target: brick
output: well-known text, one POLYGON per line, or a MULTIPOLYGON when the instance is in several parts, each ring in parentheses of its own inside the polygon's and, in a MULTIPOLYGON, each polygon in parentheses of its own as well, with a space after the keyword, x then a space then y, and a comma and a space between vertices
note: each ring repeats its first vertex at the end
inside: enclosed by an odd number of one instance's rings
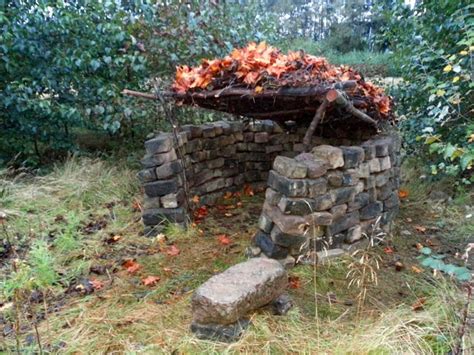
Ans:
POLYGON ((344 166, 343 151, 339 148, 327 145, 322 145, 316 147, 312 149, 312 153, 315 157, 325 161, 328 167, 333 169, 344 166))
POLYGON ((179 186, 177 179, 170 179, 168 180, 163 180, 147 183, 143 185, 146 194, 151 197, 163 196, 167 194, 177 192, 179 186))
POLYGON ((154 169, 143 169, 137 173, 137 178, 141 181, 139 182, 143 183, 149 182, 157 180, 157 178, 154 169))
POLYGON ((156 178, 160 180, 164 179, 168 179, 175 176, 180 173, 183 169, 182 165, 181 160, 177 160, 163 164, 155 169, 155 174, 156 178))
POLYGON ((352 187, 340 187, 342 188, 335 189, 330 191, 331 196, 334 204, 337 205, 349 202, 353 200, 355 193, 355 189, 352 187))
POLYGON ((365 192, 361 192, 361 193, 356 194, 353 201, 349 202, 348 206, 348 210, 349 212, 360 209, 361 208, 366 206, 369 202, 369 193, 365 192))
POLYGON ((216 135, 216 131, 214 126, 210 125, 203 125, 202 128, 202 137, 205 138, 214 138, 216 135))
POLYGON ((170 151, 173 147, 173 137, 171 134, 167 133, 162 133, 152 139, 146 141, 145 144, 145 148, 147 153, 151 155, 155 154, 156 153, 162 153, 170 151))
POLYGON ((379 158, 380 166, 381 171, 387 170, 391 168, 391 164, 390 159, 388 156, 386 156, 382 158, 379 158))
POLYGON ((377 217, 382 213, 383 209, 383 203, 379 201, 376 201, 360 209, 360 219, 363 220, 367 220, 372 219, 377 217))
POLYGON ((225 162, 224 158, 220 157, 222 158, 213 159, 215 160, 210 160, 206 162, 206 165, 208 169, 214 169, 218 168, 223 167, 225 162))
POLYGON ((202 127, 197 125, 184 125, 180 128, 184 131, 187 132, 189 132, 190 136, 190 138, 200 138, 202 135, 202 127))
POLYGON ((277 191, 287 196, 291 197, 306 196, 308 189, 307 185, 306 180, 296 179, 289 179, 279 174, 272 169, 269 173, 268 181, 268 185, 277 191))
POLYGON ((307 186, 308 194, 310 198, 315 198, 327 192, 327 180, 324 178, 318 178, 316 179, 310 179, 306 180, 307 182, 307 186))
POLYGON ((390 179, 390 172, 386 172, 388 171, 381 173, 375 175, 375 183, 376 187, 380 187, 388 183, 390 179))
POLYGON ((164 153, 159 153, 151 155, 149 154, 145 155, 145 157, 141 160, 141 164, 146 168, 150 168, 154 167, 159 166, 167 162, 177 160, 177 156, 176 151, 173 149, 168 152, 164 153))
POLYGON ((327 226, 333 223, 333 216, 331 213, 327 212, 314 212, 309 215, 306 218, 308 225, 313 226, 327 226))
POLYGON ((164 208, 177 208, 181 206, 183 204, 184 200, 184 190, 180 188, 177 193, 173 193, 165 195, 160 198, 161 204, 164 208))
POLYGON ((380 160, 376 158, 375 158, 373 159, 372 159, 367 162, 369 166, 369 169, 370 173, 380 172, 381 170, 380 164, 380 160))
POLYGON ((290 178, 295 178, 300 179, 305 178, 307 173, 307 169, 306 165, 300 163, 294 159, 282 156, 277 156, 273 163, 273 169, 281 175, 290 178))
POLYGON ((142 217, 144 224, 148 226, 151 225, 157 225, 167 221, 180 223, 185 221, 186 217, 185 209, 181 208, 172 209, 162 208, 157 208, 155 209, 144 210, 142 217))
POLYGON ((269 217, 284 233, 292 235, 303 235, 307 230, 309 225, 308 221, 304 217, 293 215, 289 215, 283 214, 279 208, 275 206, 270 206, 264 202, 263 209, 263 213, 269 216, 269 217))
POLYGON ((267 188, 265 192, 265 200, 270 206, 274 206, 277 205, 282 197, 282 194, 270 188, 267 188))
POLYGON ((259 228, 264 232, 266 233, 270 233, 272 229, 273 226, 273 222, 270 217, 263 213, 262 213, 259 218, 258 223, 259 228))
POLYGON ((283 150, 283 146, 280 144, 276 145, 269 145, 265 146, 265 152, 268 154, 274 153, 278 153, 282 151, 283 150))
POLYGON ((341 217, 345 214, 348 209, 348 205, 346 204, 340 204, 342 205, 337 205, 332 207, 329 212, 332 214, 334 219, 337 219, 341 217))
POLYGON ((260 248, 263 254, 270 258, 279 259, 285 258, 288 254, 288 249, 280 246, 273 242, 269 234, 258 231, 254 238, 254 245, 260 248))
POLYGON ((303 236, 298 236, 284 233, 276 224, 274 224, 270 235, 273 242, 278 245, 288 248, 300 248, 303 244, 307 242, 307 238, 303 236))
POLYGON ((358 210, 353 212, 349 213, 335 220, 331 225, 327 227, 327 232, 328 236, 332 236, 348 229, 359 223, 359 214, 358 210))
POLYGON ((257 132, 259 133, 255 133, 254 138, 255 143, 267 143, 269 140, 269 134, 266 132, 257 132))
POLYGON ((150 197, 145 194, 144 197, 143 203, 143 207, 145 210, 149 209, 153 209, 160 208, 161 206, 160 201, 160 197, 150 197))
POLYGON ((344 163, 344 167, 345 169, 352 168, 356 168, 360 163, 364 161, 365 156, 364 149, 360 147, 355 146, 351 146, 349 147, 341 147, 341 148, 343 152, 344 163))
POLYGON ((362 233, 362 229, 361 225, 356 225, 348 229, 346 236, 346 242, 351 244, 358 241, 363 237, 362 233))

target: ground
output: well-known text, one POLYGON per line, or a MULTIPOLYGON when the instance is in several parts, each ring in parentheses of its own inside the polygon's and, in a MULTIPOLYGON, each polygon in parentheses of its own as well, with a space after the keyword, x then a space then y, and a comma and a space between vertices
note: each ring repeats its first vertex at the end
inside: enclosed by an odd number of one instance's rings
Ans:
POLYGON ((429 248, 433 253, 446 255, 443 262, 463 266, 462 254, 474 234, 474 192, 451 186, 449 182, 431 183, 420 179, 414 163, 406 163, 401 212, 391 232, 380 245, 320 266, 301 265, 290 270, 289 293, 296 304, 286 316, 275 316, 266 308, 250 315, 253 324, 240 341, 230 344, 197 340, 188 329, 191 321, 190 298, 194 289, 211 276, 246 258, 245 252, 256 229, 263 198, 262 193, 248 189, 236 195, 227 195, 215 208, 201 209, 197 214, 197 223, 186 230, 170 226, 156 238, 144 238, 140 218, 141 196, 134 167, 121 160, 110 161, 72 158, 41 178, 4 170, 0 177, 0 232, 3 248, 0 252, 2 283, 0 329, 4 335, 0 348, 6 352, 15 352, 18 347, 27 352, 43 352, 94 353, 124 352, 163 353, 351 353, 355 354, 430 353, 441 354, 456 350, 460 345, 467 349, 472 346, 471 315, 465 316, 467 298, 464 285, 452 277, 422 266, 421 248, 429 248))

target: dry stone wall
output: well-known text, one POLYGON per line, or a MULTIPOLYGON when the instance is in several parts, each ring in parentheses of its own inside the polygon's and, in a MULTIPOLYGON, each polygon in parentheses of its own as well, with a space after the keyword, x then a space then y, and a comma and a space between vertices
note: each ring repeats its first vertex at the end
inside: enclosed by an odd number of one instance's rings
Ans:
POLYGON ((308 247, 321 248, 335 248, 358 241, 377 217, 382 216, 382 224, 386 225, 392 220, 398 209, 399 165, 399 140, 394 136, 382 136, 363 141, 343 139, 314 137, 312 141, 313 151, 304 154, 302 141, 306 128, 284 130, 271 120, 247 122, 216 122, 204 125, 184 125, 178 134, 160 132, 145 142, 146 155, 141 161, 143 168, 138 175, 145 192, 143 218, 147 234, 159 231, 166 221, 185 223, 189 220, 185 189, 188 197, 199 196, 201 204, 213 205, 225 192, 240 190, 247 184, 267 188, 265 201, 259 221, 259 231, 253 240, 257 250, 270 257, 279 259, 303 253, 308 247))
POLYGON ((310 153, 302 153, 292 158, 280 156, 276 157, 269 175, 265 201, 259 221, 259 230, 254 239, 254 246, 265 255, 272 258, 281 259, 306 253, 310 248, 318 251, 324 249, 346 248, 362 239, 364 233, 368 234, 379 217, 381 227, 387 227, 396 215, 399 207, 398 191, 400 183, 400 158, 399 153, 400 143, 397 137, 387 135, 374 138, 355 146, 339 146, 323 145, 315 146, 310 153))

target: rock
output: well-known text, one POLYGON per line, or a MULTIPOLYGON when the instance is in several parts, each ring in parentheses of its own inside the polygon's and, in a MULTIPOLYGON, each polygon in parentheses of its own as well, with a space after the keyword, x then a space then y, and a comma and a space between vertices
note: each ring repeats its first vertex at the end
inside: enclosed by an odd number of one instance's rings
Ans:
POLYGON ((294 257, 289 255, 284 259, 278 259, 277 261, 287 270, 292 268, 295 266, 296 260, 294 257))
POLYGON ((155 171, 156 178, 160 180, 164 179, 168 179, 172 177, 173 177, 181 172, 183 168, 181 161, 182 160, 176 160, 171 162, 165 163, 162 165, 156 168, 155 171))
POLYGON ((267 188, 265 192, 265 200, 268 204, 273 206, 278 204, 282 196, 281 193, 278 192, 270 188, 267 188))
POLYGON ((331 213, 327 212, 314 212, 307 216, 306 219, 308 225, 313 226, 327 226, 332 224, 333 220, 333 216, 331 213))
POLYGON ((356 225, 356 226, 349 228, 349 229, 346 235, 346 242, 351 244, 361 239, 362 237, 362 229, 360 225, 356 225))
POLYGON ((324 178, 318 178, 316 179, 310 179, 306 180, 307 188, 309 197, 314 198, 315 198, 327 192, 327 180, 324 178))
POLYGON ((184 222, 186 217, 186 211, 182 208, 171 209, 163 208, 158 208, 154 209, 144 210, 142 215, 143 223, 146 225, 157 225, 166 221, 173 222, 184 222))
POLYGON ((181 127, 182 131, 189 132, 190 134, 190 138, 198 138, 202 136, 202 127, 197 125, 184 125, 181 127))
POLYGON ((222 273, 212 277, 197 289, 192 297, 193 323, 202 324, 232 324, 240 320, 250 312, 268 304, 284 292, 287 285, 287 273, 278 261, 260 257, 251 259, 231 267, 222 273))
POLYGON ((269 134, 266 132, 259 132, 254 134, 254 139, 256 143, 267 143, 269 139, 269 134))
POLYGON ((248 319, 243 319, 231 324, 217 324, 213 323, 207 324, 201 324, 197 322, 192 322, 191 326, 191 330, 199 339, 203 339, 226 342, 233 342, 238 340, 251 323, 248 319))
POLYGON ((268 180, 268 185, 275 190, 285 195, 290 197, 305 196, 307 195, 307 185, 306 180, 296 179, 290 179, 280 175, 275 170, 270 170, 268 180))
POLYGON ((381 171, 380 162, 380 160, 375 158, 373 159, 372 159, 367 162, 369 166, 369 169, 370 173, 379 172, 381 171))
POLYGON ((341 171, 337 170, 338 171, 333 171, 328 174, 327 176, 327 180, 328 182, 331 187, 342 187, 343 183, 343 174, 341 171))
POLYGON ((145 148, 147 153, 152 155, 156 153, 162 153, 170 151, 173 147, 173 139, 172 134, 166 133, 162 133, 160 134, 154 138, 146 141, 145 144, 145 148))
POLYGON ((307 171, 307 166, 299 162, 294 159, 282 156, 277 156, 273 163, 273 169, 281 175, 286 177, 291 178, 301 179, 306 177, 307 171))
POLYGON ((386 156, 382 158, 379 158, 380 166, 381 171, 387 170, 391 168, 391 164, 390 157, 386 156))
POLYGON ((383 203, 378 201, 371 203, 360 210, 360 219, 363 220, 367 220, 375 218, 382 213, 383 209, 383 203))
POLYGON ((352 146, 348 147, 341 147, 342 151, 343 151, 344 165, 344 169, 353 168, 357 167, 360 163, 364 161, 365 156, 364 149, 360 147, 356 146, 352 146))
POLYGON ((330 192, 332 200, 335 205, 337 205, 349 202, 354 198, 355 194, 355 189, 352 187, 340 187, 342 188, 335 189, 331 191, 330 192))
POLYGON ((356 194, 353 201, 349 202, 348 206, 348 210, 349 212, 360 209, 361 208, 366 206, 369 202, 369 194, 366 192, 362 192, 357 194, 356 194))
POLYGON ((289 215, 283 214, 279 208, 275 206, 271 206, 264 202, 263 208, 263 212, 272 220, 274 224, 278 226, 283 233, 291 235, 303 235, 307 229, 309 225, 305 217, 294 215, 289 215))
POLYGON ((146 154, 144 158, 142 159, 141 160, 141 164, 146 168, 150 168, 154 167, 159 166, 167 162, 177 160, 177 155, 175 149, 173 149, 168 152, 164 153, 159 153, 151 155, 152 154, 146 154))
POLYGON ((184 201, 184 190, 180 189, 177 193, 173 193, 165 195, 160 198, 162 206, 165 208, 176 208, 180 206, 184 201))
POLYGON ((259 247, 253 246, 248 246, 245 251, 245 255, 246 257, 251 258, 259 256, 261 254, 261 250, 259 247))
POLYGON ((345 215, 346 212, 348 208, 348 205, 346 204, 341 204, 343 205, 338 205, 334 206, 330 209, 330 213, 332 214, 334 219, 337 219, 345 215))
POLYGON ((255 246, 260 248, 263 254, 270 258, 276 259, 280 259, 285 258, 288 254, 288 250, 274 243, 269 234, 262 232, 257 232, 256 237, 255 235, 254 242, 255 246))
POLYGON ((395 191, 383 202, 384 206, 385 207, 383 207, 385 211, 393 208, 399 205, 399 197, 397 192, 395 191))
POLYGON ((380 187, 388 183, 390 179, 390 172, 388 171, 384 171, 386 172, 380 173, 375 175, 375 183, 376 187, 380 187))
POLYGON ((258 225, 260 229, 266 233, 270 233, 272 229, 273 225, 273 223, 272 221, 266 214, 262 213, 259 218, 258 225))
POLYGON ((278 245, 288 248, 298 248, 302 245, 307 242, 307 238, 302 236, 293 235, 284 233, 278 226, 279 225, 274 225, 271 231, 270 235, 273 242, 278 245))
POLYGON ((327 232, 328 236, 333 236, 341 232, 346 230, 355 225, 359 223, 359 214, 358 210, 353 212, 349 213, 335 220, 334 221, 331 225, 327 227, 327 232))
POLYGON ((153 182, 145 183, 143 186, 146 194, 151 197, 163 196, 172 193, 176 193, 178 189, 179 185, 177 179, 171 179, 169 180, 162 180, 153 182))
POLYGON ((284 293, 276 298, 272 303, 272 310, 274 315, 283 315, 287 314, 290 309, 291 309, 293 305, 293 301, 292 300, 288 294, 284 293))
POLYGON ((339 148, 327 145, 321 145, 312 149, 312 153, 315 157, 325 161, 328 166, 332 169, 345 166, 344 165, 343 151, 339 148))
POLYGON ((145 194, 144 196, 143 207, 145 209, 153 209, 161 207, 160 198, 161 197, 150 197, 145 194))
POLYGON ((375 158, 376 156, 375 146, 369 141, 362 143, 362 147, 364 150, 365 160, 367 160, 367 161, 375 158))
POLYGON ((212 138, 216 136, 216 134, 215 127, 211 125, 203 125, 202 128, 202 134, 203 138, 212 138))

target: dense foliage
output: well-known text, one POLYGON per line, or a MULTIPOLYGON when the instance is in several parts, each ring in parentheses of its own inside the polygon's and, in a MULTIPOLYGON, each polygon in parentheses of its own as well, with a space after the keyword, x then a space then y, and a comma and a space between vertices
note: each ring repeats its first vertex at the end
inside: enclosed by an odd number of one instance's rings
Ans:
POLYGON ((257 17, 253 6, 219 5, 212 2, 190 1, 185 4, 180 1, 97 1, 77 0, 63 1, 41 0, 13 0, 0 10, 0 74, 3 79, 0 84, 0 129, 2 133, 0 144, 0 162, 9 160, 19 152, 18 160, 27 159, 34 163, 74 148, 74 135, 78 130, 89 129, 105 131, 116 135, 143 132, 147 121, 153 114, 153 108, 142 107, 140 102, 123 97, 120 93, 123 88, 135 89, 145 85, 151 85, 150 80, 156 75, 170 74, 178 62, 196 62, 201 58, 220 54, 248 41, 265 39, 272 31, 265 17, 257 17))
POLYGON ((421 150, 429 155, 430 170, 433 175, 447 174, 460 177, 465 184, 474 182, 473 170, 474 162, 473 84, 472 80, 474 41, 474 21, 471 15, 474 7, 469 1, 459 0, 425 0, 412 9, 405 6, 400 2, 387 15, 386 37, 390 42, 401 63, 405 81, 399 88, 396 95, 400 102, 398 106, 403 119, 401 124, 409 150, 412 152, 421 150))

